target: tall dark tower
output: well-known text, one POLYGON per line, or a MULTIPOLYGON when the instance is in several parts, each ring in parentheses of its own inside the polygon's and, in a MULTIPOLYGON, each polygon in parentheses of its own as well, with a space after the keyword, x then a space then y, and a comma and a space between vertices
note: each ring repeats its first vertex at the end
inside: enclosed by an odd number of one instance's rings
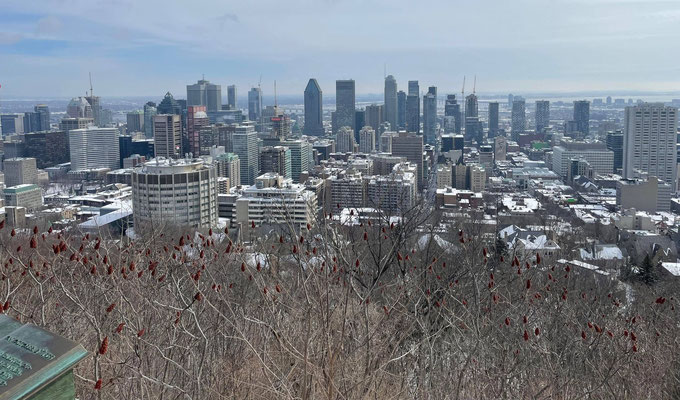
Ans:
POLYGON ((321 136, 324 134, 323 121, 322 98, 322 91, 316 79, 310 79, 304 92, 304 103, 305 121, 303 133, 310 136, 321 136))

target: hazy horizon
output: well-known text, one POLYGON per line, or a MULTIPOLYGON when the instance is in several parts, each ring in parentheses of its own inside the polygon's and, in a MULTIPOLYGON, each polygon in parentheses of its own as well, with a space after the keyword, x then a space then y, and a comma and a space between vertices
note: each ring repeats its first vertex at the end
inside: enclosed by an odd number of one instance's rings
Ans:
POLYGON ((622 0, 556 0, 549 5, 539 0, 493 1, 484 4, 438 0, 416 4, 407 1, 309 0, 246 2, 203 0, 187 3, 73 0, 63 1, 47 0, 5 0, 0 21, 0 97, 71 97, 84 94, 89 87, 88 75, 91 71, 96 94, 110 97, 159 95, 171 90, 180 99, 186 85, 204 77, 223 86, 237 84, 240 98, 261 79, 264 93, 272 93, 275 79, 280 95, 301 95, 309 77, 317 78, 325 94, 333 95, 335 79, 355 78, 358 93, 382 94, 384 72, 395 76, 402 90, 409 80, 420 80, 421 88, 435 84, 442 92, 460 92, 463 76, 467 76, 466 92, 471 92, 475 74, 478 93, 549 93, 610 92, 629 93, 680 92, 680 55, 670 50, 680 37, 680 3, 672 1, 622 0))

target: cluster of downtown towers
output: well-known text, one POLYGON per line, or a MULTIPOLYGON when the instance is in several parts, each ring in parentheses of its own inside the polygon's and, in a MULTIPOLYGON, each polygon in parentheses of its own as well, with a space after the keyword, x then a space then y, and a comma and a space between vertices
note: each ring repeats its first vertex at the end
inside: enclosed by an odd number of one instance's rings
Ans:
MULTIPOLYGON (((343 127, 348 127, 357 134, 363 126, 362 122, 378 119, 383 123, 389 123, 388 130, 404 129, 410 132, 420 133, 421 125, 421 114, 420 91, 418 81, 408 81, 408 92, 398 91, 396 79, 391 74, 385 78, 384 105, 372 105, 367 107, 363 115, 357 114, 355 92, 355 80, 336 80, 336 110, 332 114, 332 128, 334 133, 343 127)), ((310 79, 305 89, 304 96, 305 123, 303 133, 312 136, 319 136, 324 135, 322 99, 322 91, 316 79, 310 79)), ((423 97, 422 110, 422 129, 425 143, 435 144, 436 139, 437 107, 437 87, 431 86, 423 97)), ((446 102, 445 116, 453 116, 460 122, 460 107, 457 102, 454 95, 449 95, 446 102)), ((476 118, 476 97, 474 111, 476 118)), ((249 110, 250 106, 250 94, 249 96, 249 110)))

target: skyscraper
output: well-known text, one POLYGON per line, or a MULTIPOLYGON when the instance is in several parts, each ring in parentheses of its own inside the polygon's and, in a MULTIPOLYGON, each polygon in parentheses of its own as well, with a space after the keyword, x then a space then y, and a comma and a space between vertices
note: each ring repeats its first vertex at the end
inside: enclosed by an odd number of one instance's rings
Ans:
POLYGON ((449 94, 445 102, 445 110, 444 108, 445 116, 445 125, 447 133, 460 133, 462 125, 461 116, 460 104, 457 102, 455 94, 449 94))
POLYGON ((200 79, 196 84, 186 86, 187 90, 187 106, 205 106, 207 111, 212 112, 221 110, 221 85, 215 85, 204 79, 200 79))
POLYGON ((535 121, 536 125, 536 133, 540 133, 549 127, 550 121, 550 102, 546 100, 537 100, 536 103, 535 121))
POLYGON ((83 97, 78 97, 71 99, 66 110, 67 117, 74 118, 93 118, 92 107, 88 101, 83 97))
MULTIPOLYGON (((384 120, 390 123, 392 129, 396 129, 398 125, 397 111, 398 107, 397 88, 397 84, 396 80, 392 75, 388 75, 385 79, 384 94, 384 120)), ((361 127, 357 127, 358 130, 361 127)))
POLYGON ((614 166, 613 173, 620 173, 623 166, 623 157, 624 135, 620 130, 615 132, 608 132, 606 138, 606 147, 614 153, 614 166))
POLYGON ((355 80, 336 80, 336 124, 337 128, 348 127, 354 132, 356 130, 355 121, 355 80))
POLYGON ((488 106, 488 138, 494 138, 498 135, 499 127, 499 102, 490 102, 488 106))
POLYGON ((436 128, 437 120, 437 87, 431 86, 423 97, 423 131, 425 142, 428 144, 435 144, 437 137, 437 132, 436 128))
POLYGON ((154 130, 153 118, 157 113, 156 104, 153 102, 147 102, 144 106, 144 126, 145 138, 149 139, 153 138, 153 128, 154 130))
POLYGON ((86 95, 85 100, 90 104, 92 112, 92 117, 96 126, 103 126, 102 113, 102 109, 100 100, 100 96, 94 96, 91 91, 90 97, 86 95))
POLYGON ((305 117, 303 133, 310 136, 321 136, 324 134, 323 121, 323 106, 322 91, 316 79, 311 78, 309 81, 304 92, 304 107, 305 117))
POLYGON ((526 114, 525 99, 514 99, 512 107, 511 120, 511 124, 512 134, 513 140, 517 140, 520 134, 524 133, 526 128, 526 114))
POLYGON ((371 126, 376 133, 380 131, 380 127, 384 121, 383 118, 383 105, 372 104, 365 107, 365 126, 371 126))
POLYGON ((227 88, 227 104, 230 110, 235 110, 237 106, 237 90, 236 85, 229 85, 227 88))
POLYGON ((625 178, 629 179, 647 176, 654 176, 667 183, 675 190, 677 177, 677 154, 676 145, 677 141, 678 109, 674 107, 668 107, 661 103, 644 103, 636 106, 626 107, 625 112, 625 124, 623 150, 623 174, 625 178))
POLYGON ((585 100, 578 101, 574 101, 573 119, 575 122, 576 130, 586 136, 589 134, 590 103, 589 101, 585 100))
POLYGON ((248 93, 248 120, 253 121, 259 122, 262 112, 262 93, 260 88, 253 87, 248 93))
POLYGON ((50 124, 51 116, 50 111, 48 105, 42 104, 34 106, 34 112, 39 115, 38 119, 38 123, 37 130, 42 131, 46 131, 50 130, 50 124))
POLYGON ((71 170, 76 171, 105 168, 113 170, 118 169, 120 165, 119 140, 119 130, 116 128, 98 128, 90 127, 85 129, 77 129, 69 131, 69 142, 71 165, 71 170))
POLYGON ((135 111, 127 113, 126 118, 127 123, 126 126, 126 131, 128 135, 134 132, 144 132, 144 116, 143 112, 139 111, 135 111))
POLYGON ((466 120, 470 117, 479 117, 478 110, 478 99, 475 93, 466 96, 465 112, 465 116, 466 120))
POLYGON ((406 101, 407 97, 405 91, 398 91, 397 96, 397 127, 392 129, 404 129, 406 125, 406 101))
POLYGON ((154 115, 152 119, 153 123, 154 153, 156 157, 173 158, 180 158, 182 154, 181 142, 182 138, 182 129, 180 116, 175 114, 162 114, 158 115, 154 115))
POLYGON ((259 168, 259 153, 257 139, 257 134, 252 124, 244 124, 237 127, 232 137, 233 151, 240 158, 240 180, 242 185, 253 185, 258 174, 259 168))
POLYGON ((416 80, 411 80, 413 81, 408 81, 408 95, 420 96, 419 89, 419 82, 416 80))
POLYGON ((170 114, 182 116, 182 108, 180 104, 176 101, 171 93, 168 91, 157 107, 157 114, 170 114))

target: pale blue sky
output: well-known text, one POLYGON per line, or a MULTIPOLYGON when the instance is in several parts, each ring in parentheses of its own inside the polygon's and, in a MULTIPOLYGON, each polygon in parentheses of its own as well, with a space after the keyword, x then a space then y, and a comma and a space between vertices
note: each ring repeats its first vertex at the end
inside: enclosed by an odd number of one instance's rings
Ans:
POLYGON ((381 93, 384 67, 397 78, 401 90, 409 79, 419 79, 422 88, 434 83, 442 93, 459 91, 463 77, 477 75, 478 92, 567 92, 589 90, 680 91, 680 1, 628 0, 301 0, 193 0, 189 1, 121 0, 1 0, 0 7, 0 96, 73 96, 86 92, 88 72, 92 72, 96 92, 103 96, 148 95, 157 97, 169 90, 184 98, 185 85, 202 77, 221 85, 237 84, 241 98, 262 74, 264 92, 271 93, 274 79, 281 94, 301 94, 309 77, 316 77, 325 93, 333 94, 335 79, 354 78, 359 93, 381 93))

